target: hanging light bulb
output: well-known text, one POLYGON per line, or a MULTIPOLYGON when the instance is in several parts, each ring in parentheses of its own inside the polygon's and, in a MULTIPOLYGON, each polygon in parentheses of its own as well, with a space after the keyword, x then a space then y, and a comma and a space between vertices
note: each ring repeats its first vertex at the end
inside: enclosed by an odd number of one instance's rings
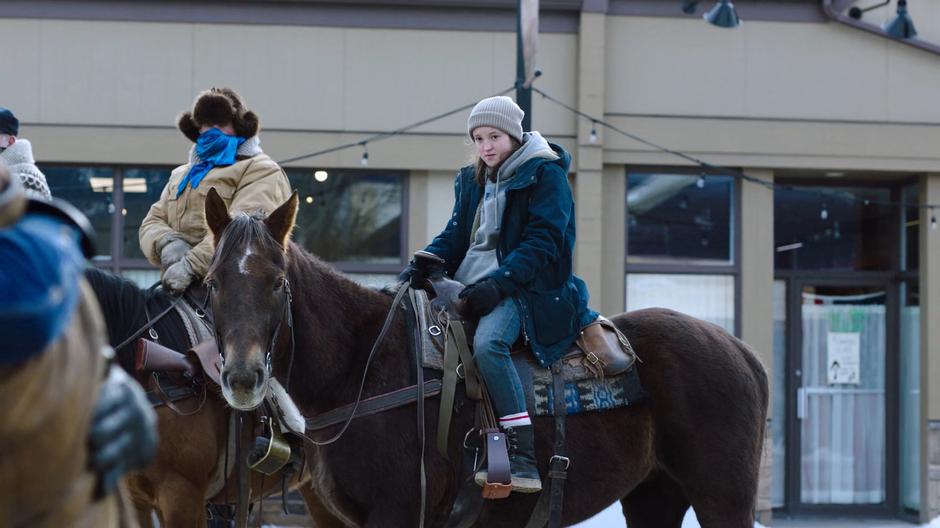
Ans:
POLYGON ((931 211, 931 215, 930 224, 931 230, 936 230, 937 228, 937 220, 935 215, 931 211))
POLYGON ((827 207, 825 203, 823 203, 822 208, 820 212, 820 219, 825 220, 828 218, 828 212, 827 207))
POLYGON ((595 144, 597 142, 596 121, 592 120, 592 126, 589 137, 589 141, 591 144, 595 144))
POLYGON ((365 167, 368 166, 369 160, 369 155, 364 142, 362 145, 364 150, 360 161, 361 166, 365 167))
POLYGON ((705 187, 706 182, 704 173, 700 174, 696 182, 696 184, 697 188, 701 189, 705 187))

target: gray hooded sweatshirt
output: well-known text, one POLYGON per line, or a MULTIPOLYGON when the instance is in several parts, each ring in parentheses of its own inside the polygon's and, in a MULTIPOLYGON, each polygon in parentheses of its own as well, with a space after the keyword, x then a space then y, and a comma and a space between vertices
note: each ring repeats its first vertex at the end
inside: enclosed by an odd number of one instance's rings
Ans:
POLYGON ((465 257, 454 275, 454 279, 468 285, 475 283, 484 278, 499 267, 496 251, 500 230, 499 223, 505 211, 507 185, 516 175, 516 169, 529 160, 535 158, 558 159, 557 155, 539 132, 528 132, 523 134, 523 141, 521 146, 503 162, 498 171, 495 183, 487 177, 484 189, 484 194, 477 211, 473 226, 478 226, 473 233, 472 240, 465 257))

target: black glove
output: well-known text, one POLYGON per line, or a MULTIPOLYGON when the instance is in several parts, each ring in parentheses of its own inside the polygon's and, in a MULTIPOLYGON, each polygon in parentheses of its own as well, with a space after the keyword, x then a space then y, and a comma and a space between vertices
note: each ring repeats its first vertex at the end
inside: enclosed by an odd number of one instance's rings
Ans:
POLYGON ((118 366, 112 366, 106 379, 102 386, 95 405, 89 438, 89 467, 98 474, 97 496, 102 497, 114 491, 125 473, 143 468, 151 462, 155 453, 156 443, 155 414, 150 403, 140 386, 118 366))
POLYGON ((407 267, 399 274, 398 278, 399 282, 408 282, 412 287, 416 287, 427 278, 428 274, 424 266, 412 259, 407 267))
POLYGON ((488 314, 500 304, 504 297, 501 289, 494 279, 488 278, 473 284, 462 290, 458 297, 466 301, 467 309, 472 316, 477 317, 482 317, 488 314))
POLYGON ((446 269, 443 259, 433 254, 420 249, 411 260, 408 266, 399 274, 398 278, 399 282, 408 281, 413 288, 420 288, 425 280, 438 274, 446 274, 446 269))

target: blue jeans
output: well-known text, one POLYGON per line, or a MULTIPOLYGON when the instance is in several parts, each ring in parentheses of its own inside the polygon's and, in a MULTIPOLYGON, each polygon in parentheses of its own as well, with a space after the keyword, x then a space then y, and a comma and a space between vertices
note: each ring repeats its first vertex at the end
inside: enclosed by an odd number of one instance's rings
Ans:
POLYGON ((506 298, 494 310, 480 319, 474 338, 474 351, 475 363, 487 387, 497 414, 497 418, 527 411, 521 380, 510 357, 510 348, 520 335, 522 322, 520 313, 513 298, 506 298))

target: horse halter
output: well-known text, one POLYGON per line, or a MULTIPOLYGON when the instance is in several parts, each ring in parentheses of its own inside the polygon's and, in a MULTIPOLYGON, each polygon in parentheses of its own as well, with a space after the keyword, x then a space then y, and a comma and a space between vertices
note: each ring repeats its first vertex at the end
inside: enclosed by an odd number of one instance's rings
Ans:
MULTIPOLYGON (((290 347, 290 355, 284 382, 285 391, 289 390, 291 373, 294 355, 295 341, 292 311, 292 294, 289 279, 283 278, 284 300, 281 316, 276 325, 266 350, 265 363, 266 372, 270 378, 273 374, 273 355, 280 333, 281 328, 286 320, 290 333, 291 342, 290 347)), ((218 347, 220 360, 220 371, 225 364, 221 335, 218 328, 218 324, 213 324, 213 330, 218 347)), ((211 298, 214 287, 209 287, 205 303, 205 312, 211 307, 211 298)))

